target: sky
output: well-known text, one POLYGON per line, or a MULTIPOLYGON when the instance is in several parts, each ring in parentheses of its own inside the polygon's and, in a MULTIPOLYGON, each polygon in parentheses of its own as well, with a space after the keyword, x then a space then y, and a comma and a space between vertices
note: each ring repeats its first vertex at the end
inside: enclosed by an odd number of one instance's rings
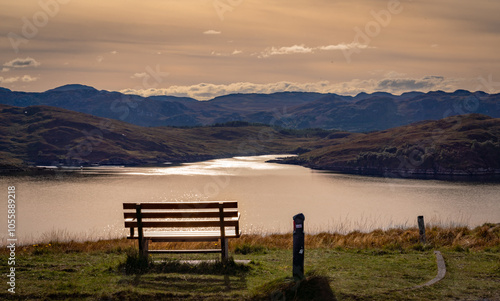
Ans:
POLYGON ((270 93, 284 91, 301 91, 355 95, 361 92, 383 91, 398 94, 408 91, 456 90, 461 89, 498 93, 500 89, 500 1, 496 0, 256 0, 35 0, 0 0, 0 87, 18 91, 42 92, 66 84, 85 84, 98 89, 144 95, 163 95, 186 96, 202 100, 233 93, 270 93))

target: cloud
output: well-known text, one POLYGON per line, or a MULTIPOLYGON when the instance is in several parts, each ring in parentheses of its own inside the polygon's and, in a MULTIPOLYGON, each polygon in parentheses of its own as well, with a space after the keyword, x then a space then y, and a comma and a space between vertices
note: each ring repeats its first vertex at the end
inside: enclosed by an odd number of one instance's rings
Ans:
POLYGON ((6 67, 2 68, 1 72, 6 72, 10 71, 10 68, 4 68, 6 67))
POLYGON ((14 77, 6 78, 0 77, 0 84, 8 84, 16 82, 19 80, 19 77, 14 77))
POLYGON ((217 35, 221 34, 221 31, 212 30, 208 30, 204 32, 203 33, 203 34, 210 35, 217 35))
POLYGON ((29 75, 25 75, 21 77, 21 81, 26 82, 31 82, 36 81, 40 78, 36 77, 32 77, 29 75))
POLYGON ((150 76, 145 72, 141 72, 143 73, 136 73, 131 76, 131 78, 144 78, 150 76))
POLYGON ((33 77, 29 75, 23 75, 22 77, 16 76, 18 77, 10 77, 8 78, 0 77, 0 84, 9 84, 14 83, 20 81, 25 82, 25 83, 37 81, 40 78, 36 77, 33 77))
POLYGON ((114 51, 109 52, 114 55, 118 53, 115 49, 114 51))
POLYGON ((431 89, 438 86, 445 81, 444 77, 438 76, 428 76, 420 79, 404 78, 392 78, 384 79, 378 82, 377 86, 377 90, 388 91, 411 90, 409 91, 431 89))
POLYGON ((274 55, 283 55, 301 53, 311 53, 313 52, 313 48, 307 47, 303 44, 299 45, 295 45, 287 47, 282 47, 278 48, 274 47, 268 48, 263 51, 260 56, 265 58, 274 55))
POLYGON ((37 67, 41 64, 34 59, 30 57, 26 57, 28 58, 17 58, 12 60, 8 62, 3 65, 4 67, 15 68, 35 67, 37 67))
POLYGON ((301 54, 312 54, 316 50, 328 51, 337 50, 362 49, 371 48, 375 48, 364 44, 360 44, 355 42, 348 44, 342 43, 334 45, 330 45, 314 47, 308 47, 303 44, 299 45, 295 45, 287 47, 282 47, 278 48, 274 47, 267 48, 259 54, 259 58, 266 58, 275 55, 301 54))
POLYGON ((354 42, 353 42, 349 44, 341 43, 336 45, 332 45, 322 46, 318 47, 318 49, 323 50, 328 50, 326 51, 333 50, 340 50, 359 49, 373 48, 375 47, 370 47, 367 45, 354 42))
POLYGON ((385 72, 385 77, 388 78, 400 78, 406 75, 405 73, 401 73, 394 71, 390 71, 386 73, 385 72))
POLYGON ((184 97, 190 97, 201 100, 207 100, 218 96, 236 93, 270 93, 286 91, 316 91, 329 82, 297 84, 299 83, 281 82, 265 84, 260 84, 245 82, 226 84, 218 84, 202 83, 190 86, 172 86, 167 88, 140 90, 129 89, 120 91, 121 93, 134 94, 145 96, 162 95, 170 95, 184 97))
POLYGON ((215 56, 220 56, 225 57, 233 55, 237 55, 243 53, 243 51, 235 49, 233 52, 229 53, 230 52, 225 53, 213 51, 211 51, 210 55, 215 56))
POLYGON ((411 91, 419 91, 426 92, 434 90, 442 90, 453 91, 457 89, 459 79, 449 79, 439 76, 427 76, 418 79, 412 78, 393 78, 371 79, 355 79, 346 82, 332 83, 328 81, 323 81, 307 83, 298 83, 285 81, 273 83, 261 84, 246 82, 242 82, 227 84, 218 84, 202 83, 189 86, 172 86, 168 88, 148 89, 141 90, 133 89, 128 89, 120 91, 121 93, 140 95, 146 97, 156 95, 165 95, 194 98, 200 100, 208 100, 218 96, 239 93, 261 93, 266 94, 280 92, 306 92, 333 93, 341 95, 355 95, 362 92, 371 93, 379 91, 389 92, 395 94, 411 91))

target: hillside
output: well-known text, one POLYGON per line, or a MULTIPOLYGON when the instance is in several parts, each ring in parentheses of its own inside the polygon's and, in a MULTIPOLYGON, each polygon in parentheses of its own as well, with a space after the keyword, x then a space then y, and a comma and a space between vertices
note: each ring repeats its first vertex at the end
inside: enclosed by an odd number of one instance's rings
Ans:
POLYGON ((154 96, 146 98, 133 95, 126 95, 118 92, 100 91, 88 86, 80 85, 67 85, 40 93, 14 92, 7 89, 0 89, 0 103, 8 105, 24 107, 38 105, 52 106, 89 114, 100 117, 115 119, 142 126, 189 126, 208 125, 233 121, 244 121, 252 123, 262 123, 296 129, 313 128, 334 129, 355 132, 366 132, 386 129, 424 120, 436 120, 449 116, 473 113, 485 114, 500 119, 500 94, 491 94, 458 90, 452 93, 437 91, 425 93, 419 92, 411 92, 400 95, 378 92, 370 94, 362 93, 355 96, 348 96, 303 92, 284 92, 269 94, 235 94, 218 97, 207 101, 198 101, 190 98, 169 96, 154 96))
POLYGON ((184 162, 239 155, 252 155, 276 153, 290 153, 301 149, 327 144, 321 141, 330 131, 291 131, 279 130, 261 125, 249 125, 245 123, 221 124, 210 127, 181 128, 163 127, 152 128, 142 127, 111 119, 107 119, 47 106, 32 106, 24 108, 0 105, 0 168, 25 165, 71 165, 108 164, 131 165, 162 164, 166 162, 184 162))
POLYGON ((447 175, 488 175, 500 174, 500 119, 478 114, 468 114, 470 115, 455 116, 436 121, 425 121, 406 126, 371 133, 363 135, 350 136, 341 143, 337 143, 307 152, 297 157, 283 160, 282 163, 298 164, 312 168, 350 173, 395 177, 427 177, 432 178, 447 175))

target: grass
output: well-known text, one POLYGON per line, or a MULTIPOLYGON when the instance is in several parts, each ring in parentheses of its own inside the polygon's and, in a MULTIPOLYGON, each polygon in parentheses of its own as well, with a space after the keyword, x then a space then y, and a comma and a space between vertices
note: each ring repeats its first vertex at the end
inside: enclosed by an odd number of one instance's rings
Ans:
POLYGON ((328 301, 329 300, 337 300, 330 286, 330 280, 328 277, 312 273, 299 281, 295 281, 291 278, 279 279, 269 282, 258 288, 257 292, 252 297, 253 300, 318 300, 328 301))
MULTIPOLYGON (((291 235, 249 235, 230 241, 230 252, 234 259, 250 259, 251 263, 245 266, 231 260, 224 262, 218 261, 219 255, 156 255, 145 262, 138 259, 136 242, 123 239, 88 242, 49 243, 19 247, 16 252, 16 295, 8 294, 5 280, 0 294, 0 299, 9 300, 254 300, 285 300, 312 300, 314 296, 321 300, 500 300, 500 224, 486 224, 472 229, 463 227, 451 228, 430 227, 427 231, 428 244, 418 244, 418 229, 392 229, 385 231, 378 230, 367 233, 354 232, 346 234, 325 233, 306 236, 305 268, 307 277, 300 284, 291 280, 292 268, 291 235), (411 289, 434 278, 437 272, 436 261, 433 252, 436 248, 441 251, 446 261, 447 273, 444 279, 433 286, 417 289, 411 289), (188 259, 212 259, 215 261, 197 266, 179 262, 188 259)), ((6 248, 1 248, 0 253, 0 264, 5 275, 8 255, 6 248)))

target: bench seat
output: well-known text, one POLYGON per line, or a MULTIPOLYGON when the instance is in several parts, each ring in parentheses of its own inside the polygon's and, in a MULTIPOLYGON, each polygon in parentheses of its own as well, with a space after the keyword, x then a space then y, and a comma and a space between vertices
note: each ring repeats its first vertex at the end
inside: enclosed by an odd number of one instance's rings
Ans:
POLYGON ((239 226, 240 214, 237 210, 237 202, 199 202, 195 203, 123 203, 125 226, 131 230, 127 239, 138 239, 140 253, 146 256, 150 253, 220 253, 224 261, 228 256, 228 238, 238 238, 242 235, 239 226), (169 250, 148 250, 150 242, 207 242, 220 240, 220 249, 169 250))
MULTIPOLYGON (((154 232, 144 232, 143 237, 150 240, 154 242, 171 242, 194 241, 217 241, 221 238, 220 231, 158 231, 154 232)), ((239 238, 241 234, 241 230, 238 234, 233 230, 226 231, 225 236, 227 238, 239 238)), ((127 239, 137 239, 137 236, 133 237, 128 236, 127 239)))

